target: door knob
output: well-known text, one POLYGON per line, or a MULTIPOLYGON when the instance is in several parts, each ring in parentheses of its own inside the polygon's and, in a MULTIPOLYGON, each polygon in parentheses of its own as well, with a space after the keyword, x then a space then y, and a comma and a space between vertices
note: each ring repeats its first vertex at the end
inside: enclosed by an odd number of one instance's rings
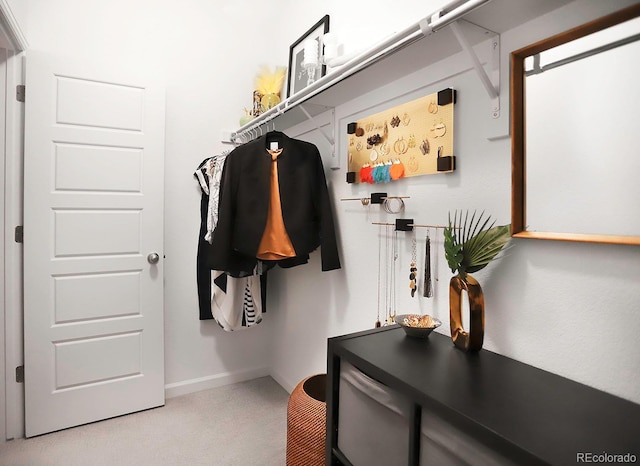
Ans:
POLYGON ((148 262, 153 265, 158 263, 160 258, 158 253, 152 252, 154 253, 150 253, 147 257, 148 262))

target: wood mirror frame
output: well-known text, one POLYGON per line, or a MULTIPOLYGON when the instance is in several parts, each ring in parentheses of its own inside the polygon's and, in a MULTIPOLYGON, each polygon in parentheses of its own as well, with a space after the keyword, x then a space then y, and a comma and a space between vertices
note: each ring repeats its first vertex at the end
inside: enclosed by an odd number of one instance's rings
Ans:
POLYGON ((640 245, 640 236, 608 234, 592 234, 538 231, 527 231, 526 214, 526 158, 525 83, 525 59, 538 54, 544 51, 640 16, 640 4, 636 4, 590 22, 522 48, 511 53, 511 78, 510 82, 511 102, 512 167, 512 236, 520 238, 546 239, 568 241, 599 243, 640 245))

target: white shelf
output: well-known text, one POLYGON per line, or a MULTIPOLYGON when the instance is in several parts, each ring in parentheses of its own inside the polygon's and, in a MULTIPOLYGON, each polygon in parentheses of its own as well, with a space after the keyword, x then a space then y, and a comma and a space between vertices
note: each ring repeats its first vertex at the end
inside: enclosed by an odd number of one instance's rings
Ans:
POLYGON ((231 137, 238 137, 275 120, 279 129, 285 129, 308 119, 305 111, 312 117, 348 101, 365 94, 462 51, 462 47, 450 26, 440 26, 443 21, 457 9, 468 9, 463 20, 457 19, 458 28, 464 35, 468 44, 472 47, 490 38, 573 1, 570 0, 471 0, 465 3, 458 1, 445 6, 439 20, 432 20, 430 15, 360 54, 341 67, 331 72, 300 92, 289 97, 276 106, 235 131, 231 137))

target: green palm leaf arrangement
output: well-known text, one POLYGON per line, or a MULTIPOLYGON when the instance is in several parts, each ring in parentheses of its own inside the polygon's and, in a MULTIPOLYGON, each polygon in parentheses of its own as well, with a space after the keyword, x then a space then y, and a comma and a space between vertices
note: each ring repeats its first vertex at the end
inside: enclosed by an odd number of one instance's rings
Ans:
POLYGON ((481 270, 490 263, 509 241, 511 233, 510 225, 495 226, 495 221, 491 222, 491 216, 485 216, 483 211, 477 218, 475 210, 469 220, 469 212, 464 213, 455 211, 453 221, 449 212, 449 225, 444 231, 444 244, 446 259, 453 273, 457 272, 462 280, 466 282, 466 275, 481 270))

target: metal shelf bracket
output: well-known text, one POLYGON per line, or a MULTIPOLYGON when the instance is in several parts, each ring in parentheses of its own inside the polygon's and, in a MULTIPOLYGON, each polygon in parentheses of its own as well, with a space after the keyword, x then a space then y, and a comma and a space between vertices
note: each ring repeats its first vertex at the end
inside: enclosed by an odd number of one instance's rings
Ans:
MULTIPOLYGON (((333 131, 333 124, 331 125, 332 129, 332 134, 330 135, 321 127, 305 108, 304 105, 300 104, 299 107, 306 116, 308 120, 310 120, 332 147, 332 150, 335 145, 335 141, 333 131)), ((332 117, 334 111, 332 108, 332 117)))
MULTIPOLYGON (((313 123, 315 127, 329 143, 331 147, 331 154, 332 160, 336 157, 335 144, 335 109, 331 108, 331 120, 330 124, 331 130, 331 134, 327 133, 325 129, 321 127, 315 119, 306 109, 303 104, 297 105, 307 118, 309 120, 313 123)), ((334 163, 332 163, 332 168, 336 168, 334 163)))
POLYGON ((486 71, 472 47, 467 40, 457 20, 450 24, 451 30, 462 48, 471 60, 472 64, 488 95, 491 101, 491 112, 492 118, 496 119, 500 117, 500 97, 499 93, 500 85, 500 35, 494 32, 485 29, 485 32, 492 35, 490 43, 491 51, 491 60, 490 64, 491 72, 491 77, 486 71))

